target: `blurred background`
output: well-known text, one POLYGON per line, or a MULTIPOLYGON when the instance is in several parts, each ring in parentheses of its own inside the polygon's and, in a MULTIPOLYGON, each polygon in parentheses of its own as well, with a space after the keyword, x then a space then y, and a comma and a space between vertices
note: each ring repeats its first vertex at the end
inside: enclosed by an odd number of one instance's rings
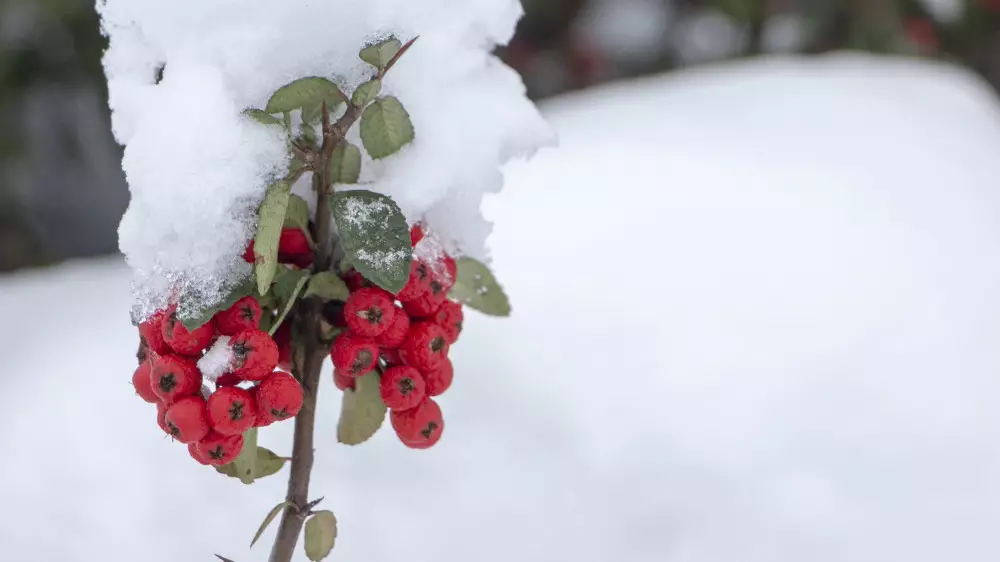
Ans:
MULTIPOLYGON (((856 50, 896 56, 941 58, 976 71, 996 90, 1000 88, 1000 0, 522 0, 527 13, 510 45, 498 54, 523 76, 530 96, 539 99, 612 81, 739 58, 781 53, 811 55, 840 50, 856 50)), ((55 263, 70 258, 107 254, 117 252, 117 225, 129 199, 120 164, 121 151, 111 136, 100 58, 105 46, 91 0, 0 0, 0 272, 55 263)))

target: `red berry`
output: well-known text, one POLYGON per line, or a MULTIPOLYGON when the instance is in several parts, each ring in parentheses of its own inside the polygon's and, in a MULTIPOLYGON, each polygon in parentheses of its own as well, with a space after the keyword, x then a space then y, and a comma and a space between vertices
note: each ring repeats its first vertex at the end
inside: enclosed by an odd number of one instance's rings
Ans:
POLYGON ((240 435, 254 425, 255 418, 257 414, 257 405, 252 395, 248 391, 238 387, 222 387, 212 394, 208 400, 208 419, 213 429, 217 432, 224 435, 240 435))
POLYGON ((446 334, 449 343, 454 344, 457 340, 461 332, 463 326, 464 316, 462 305, 453 301, 446 300, 434 315, 434 322, 443 328, 446 334))
POLYGON ((282 372, 275 372, 258 385, 257 392, 258 410, 269 417, 279 421, 291 418, 297 415, 301 409, 303 402, 303 390, 300 384, 292 375, 282 372))
POLYGON ((342 276, 349 289, 352 293, 362 288, 372 287, 376 286, 363 277, 360 272, 352 269, 342 276))
POLYGON ((367 373, 374 369, 378 356, 378 348, 374 340, 347 333, 343 333, 336 337, 332 346, 331 355, 335 368, 356 377, 367 373))
POLYGON ((262 312, 259 302, 253 296, 246 296, 237 301, 233 306, 215 315, 215 324, 217 329, 222 335, 233 336, 245 330, 258 328, 262 312))
POLYGON ((166 434, 170 435, 171 431, 167 424, 165 420, 165 415, 167 411, 167 406, 162 403, 157 403, 157 422, 159 426, 166 434))
POLYGON ((167 344, 164 340, 162 330, 163 322, 167 315, 166 311, 159 311, 144 322, 139 324, 139 328, 140 337, 147 347, 155 353, 160 355, 172 352, 171 348, 167 344))
POLYGON ((436 281, 440 286, 440 291, 447 293, 455 284, 457 277, 457 265, 455 260, 450 256, 445 254, 440 260, 432 265, 432 291, 437 291, 436 287, 434 283, 436 281))
POLYGON ((411 262, 410 275, 406 284, 402 290, 398 293, 399 300, 404 302, 416 300, 422 297, 430 292, 431 271, 425 262, 415 257, 411 262))
POLYGON ((140 363, 133 374, 132 383, 137 394, 145 401, 149 403, 157 403, 159 399, 153 390, 151 374, 151 362, 147 360, 140 363))
POLYGON ((441 307, 447 300, 446 293, 437 293, 429 292, 422 297, 415 300, 403 302, 403 306, 406 312, 414 319, 428 319, 434 317, 441 307))
POLYGON ((244 442, 242 435, 224 435, 213 431, 197 444, 196 448, 199 454, 208 459, 211 465, 219 466, 227 464, 235 460, 243 448, 244 442))
POLYGON ((268 415, 259 405, 258 395, 259 385, 255 385, 247 389, 253 400, 257 405, 257 412, 254 421, 254 427, 267 427, 274 423, 276 420, 268 415))
POLYGON ((383 290, 376 288, 362 288, 352 294, 345 303, 343 314, 347 327, 362 337, 375 337, 385 332, 392 323, 396 309, 393 300, 389 294, 383 290))
POLYGON ((399 349, 401 357, 404 363, 417 369, 422 372, 430 372, 439 367, 447 357, 450 347, 444 330, 438 325, 428 322, 418 322, 412 326, 406 342, 399 349))
POLYGON ((215 382, 217 388, 225 387, 236 386, 243 380, 232 373, 224 373, 218 377, 215 382))
POLYGON ((380 358, 390 367, 403 365, 403 362, 399 354, 398 348, 394 349, 386 348, 380 349, 380 358))
POLYGON ((205 455, 199 450, 197 442, 193 442, 188 445, 188 449, 190 456, 198 462, 203 465, 211 465, 210 458, 205 455))
POLYGON ((208 435, 210 428, 206 410, 206 401, 199 395, 180 399, 166 410, 164 420, 172 437, 182 443, 191 443, 199 441, 208 435))
POLYGON ((164 355, 156 358, 151 369, 151 384, 153 392, 163 404, 171 404, 181 398, 198 394, 202 384, 202 376, 194 361, 190 358, 176 355, 164 355))
POLYGON ((444 393, 451 385, 453 381, 453 365, 450 359, 446 358, 444 362, 437 369, 427 372, 424 376, 426 387, 426 394, 429 396, 438 396, 444 393))
POLYGON ((411 246, 415 247, 423 238, 425 233, 422 226, 419 223, 412 226, 410 232, 411 246))
POLYGON ((406 446, 412 448, 427 448, 437 443, 444 428, 444 422, 440 407, 433 399, 427 398, 422 403, 415 407, 404 411, 394 410, 390 412, 390 422, 397 435, 406 446))
POLYGON ((388 327, 384 332, 375 338, 376 344, 383 349, 396 349, 404 343, 408 335, 411 324, 409 315, 403 310, 397 307, 394 312, 392 323, 388 327))
POLYGON ((308 239, 303 231, 299 228, 283 228, 279 241, 278 260, 281 263, 293 264, 301 268, 307 268, 312 265, 314 258, 313 252, 308 239))
POLYGON ((426 393, 424 380, 419 371, 411 367, 401 366, 387 369, 381 377, 380 388, 381 397, 386 406, 393 410, 407 410, 417 406, 425 397, 426 393))
POLYGON ((214 322, 210 321, 192 331, 188 330, 177 317, 176 309, 171 309, 162 323, 162 333, 164 341, 174 351, 183 355, 197 356, 209 346, 214 338, 215 334, 214 322))
POLYGON ((346 372, 335 368, 333 377, 335 386, 342 391, 346 391, 348 389, 355 390, 355 377, 350 372, 346 372))
POLYGON ((248 244, 242 257, 246 262, 251 264, 255 263, 255 252, 254 254, 255 246, 255 242, 252 238, 248 244))
POLYGON ((269 334, 257 329, 251 329, 238 333, 230 342, 233 355, 233 374, 244 380, 253 381, 258 381, 262 380, 272 373, 277 365, 279 357, 278 346, 269 334))
POLYGON ((286 318, 278 328, 273 337, 276 344, 278 346, 279 354, 277 368, 287 371, 292 371, 292 348, 291 344, 292 334, 292 323, 290 318, 286 318))

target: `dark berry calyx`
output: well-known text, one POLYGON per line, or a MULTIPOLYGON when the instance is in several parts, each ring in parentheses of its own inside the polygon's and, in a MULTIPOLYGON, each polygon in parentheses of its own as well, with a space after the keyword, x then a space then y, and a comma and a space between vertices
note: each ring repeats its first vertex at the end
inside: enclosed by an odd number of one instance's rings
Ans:
POLYGON ((244 320, 253 320, 255 315, 254 311, 252 307, 248 305, 242 305, 239 311, 239 317, 244 320))
POLYGON ((446 344, 446 340, 442 337, 436 337, 431 340, 429 347, 430 347, 431 351, 437 353, 444 349, 446 344))
POLYGON ((438 424, 434 421, 430 421, 425 428, 420 431, 420 434, 426 439, 430 439, 438 428, 438 424))
POLYGON ((289 417, 289 415, 286 408, 279 409, 274 409, 272 408, 270 412, 273 417, 278 420, 283 420, 289 417))
POLYGON ((433 295, 437 295, 441 294, 444 290, 444 286, 437 280, 433 280, 430 284, 431 291, 433 295))
POLYGON ((175 424, 171 422, 167 422, 168 429, 171 436, 176 438, 176 437, 180 436, 180 430, 175 424))
POLYGON ((400 393, 404 396, 408 395, 416 389, 416 386, 411 378, 407 377, 399 380, 398 385, 400 393))
POLYGON ((372 306, 371 307, 358 313, 359 316, 367 320, 369 324, 378 325, 382 323, 383 311, 379 306, 372 306))
POLYGON ((244 415, 244 402, 233 402, 229 409, 230 419, 234 421, 238 421, 243 419, 244 415))
POLYGON ((164 393, 168 393, 172 391, 177 385, 177 381, 175 376, 172 372, 160 377, 158 383, 158 388, 164 393))
POLYGON ((214 448, 207 453, 209 457, 210 457, 214 460, 220 460, 224 458, 225 454, 224 448, 220 445, 214 448))
POLYGON ((359 373, 370 365, 372 361, 372 355, 370 351, 366 350, 362 350, 358 352, 357 357, 352 366, 352 372, 359 373))

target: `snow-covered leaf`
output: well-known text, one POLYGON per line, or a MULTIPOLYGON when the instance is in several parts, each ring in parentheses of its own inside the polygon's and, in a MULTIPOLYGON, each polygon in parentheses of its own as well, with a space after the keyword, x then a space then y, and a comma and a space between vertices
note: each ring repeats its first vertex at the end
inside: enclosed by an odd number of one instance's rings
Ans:
POLYGON ((184 315, 179 313, 178 317, 187 330, 193 330, 207 323, 218 312, 230 308, 238 300, 246 296, 253 295, 256 291, 255 282, 253 276, 249 276, 233 288, 227 296, 221 301, 212 306, 202 309, 191 315, 184 315))
POLYGON ((328 301, 346 301, 350 294, 349 290, 344 280, 332 272, 321 272, 312 277, 303 298, 314 296, 318 296, 321 300, 328 301))
POLYGON ((377 159, 384 158, 397 152, 405 145, 413 140, 415 135, 413 126, 408 113, 401 103, 397 98, 389 96, 378 99, 366 108, 362 116, 360 127, 360 132, 363 143, 366 150, 372 158, 377 159))
POLYGON ((294 81, 278 89, 272 96, 268 102, 265 112, 270 114, 287 112, 308 107, 319 107, 325 100, 330 111, 338 107, 341 102, 341 96, 338 86, 329 80, 319 77, 306 77, 294 81))
POLYGON ((275 506, 267 515, 256 532, 250 544, 251 549, 262 535, 267 528, 273 521, 286 507, 290 507, 295 505, 286 500, 275 506))
POLYGON ((365 190, 356 190, 336 193, 330 198, 330 204, 347 260, 367 279, 395 295, 404 287, 408 279, 412 254, 408 225, 398 205, 388 196, 365 190))
POLYGON ((396 38, 389 39, 369 46, 361 50, 359 54, 360 58, 367 63, 381 70, 385 68, 388 63, 402 47, 402 43, 396 38))
POLYGON ((278 310, 278 316, 269 329, 269 333, 273 335, 283 321, 294 305, 298 296, 309 279, 309 272, 305 270, 284 270, 278 278, 274 286, 274 292, 279 301, 278 310))
POLYGON ((358 445, 370 439, 383 424, 387 409, 380 396, 380 377, 376 370, 355 379, 355 390, 346 390, 343 397, 342 408, 337 433, 339 442, 348 445, 358 445))
POLYGON ((317 562, 326 558, 333 549, 337 535, 337 521, 333 513, 327 510, 323 510, 315 513, 305 524, 304 541, 304 546, 307 557, 313 562, 317 562))
POLYGON ((309 231, 309 223, 310 215, 307 202, 300 196, 292 194, 289 198, 285 219, 283 226, 301 229, 307 236, 311 238, 311 234, 309 231))
POLYGON ((349 142, 344 141, 333 151, 329 163, 329 177, 334 184, 356 184, 359 178, 362 164, 362 157, 360 149, 355 145, 349 142))
POLYGON ((280 236, 289 202, 291 185, 287 181, 281 180, 271 185, 268 189, 260 208, 258 229, 255 239, 254 248, 258 293, 262 295, 267 294, 276 271, 278 263, 277 259, 280 236))
POLYGON ((509 316, 511 309, 508 298, 490 270, 483 264, 471 258, 461 258, 456 261, 457 267, 457 277, 456 282, 449 296, 453 299, 463 304, 486 314, 494 316, 509 316))
POLYGON ((282 125, 282 121, 271 115, 261 110, 254 108, 249 108, 243 111, 243 114, 262 124, 269 125, 282 125))
POLYGON ((352 104, 359 107, 364 107, 376 98, 381 91, 381 80, 376 78, 357 87, 357 88, 352 95, 352 104))

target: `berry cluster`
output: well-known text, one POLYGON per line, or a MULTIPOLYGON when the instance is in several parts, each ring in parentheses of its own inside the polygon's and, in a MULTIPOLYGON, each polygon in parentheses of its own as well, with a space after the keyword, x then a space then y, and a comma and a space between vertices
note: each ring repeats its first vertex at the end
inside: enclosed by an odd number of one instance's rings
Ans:
MULTIPOLYGON (((456 342, 462 329, 463 313, 461 305, 448 299, 447 294, 454 284, 457 272, 454 259, 443 253, 432 260, 414 256, 408 281, 397 297, 376 287, 355 271, 347 272, 345 279, 351 292, 336 323, 346 329, 334 341, 331 352, 335 384, 342 390, 354 387, 354 379, 377 369, 380 374, 380 391, 383 402, 390 410, 391 425, 405 446, 417 449, 427 449, 439 441, 444 428, 441 409, 433 398, 444 393, 452 383, 453 367, 448 355, 451 345, 456 342)), ((411 242, 414 247, 425 237, 422 228, 416 225, 411 231, 411 242)))

